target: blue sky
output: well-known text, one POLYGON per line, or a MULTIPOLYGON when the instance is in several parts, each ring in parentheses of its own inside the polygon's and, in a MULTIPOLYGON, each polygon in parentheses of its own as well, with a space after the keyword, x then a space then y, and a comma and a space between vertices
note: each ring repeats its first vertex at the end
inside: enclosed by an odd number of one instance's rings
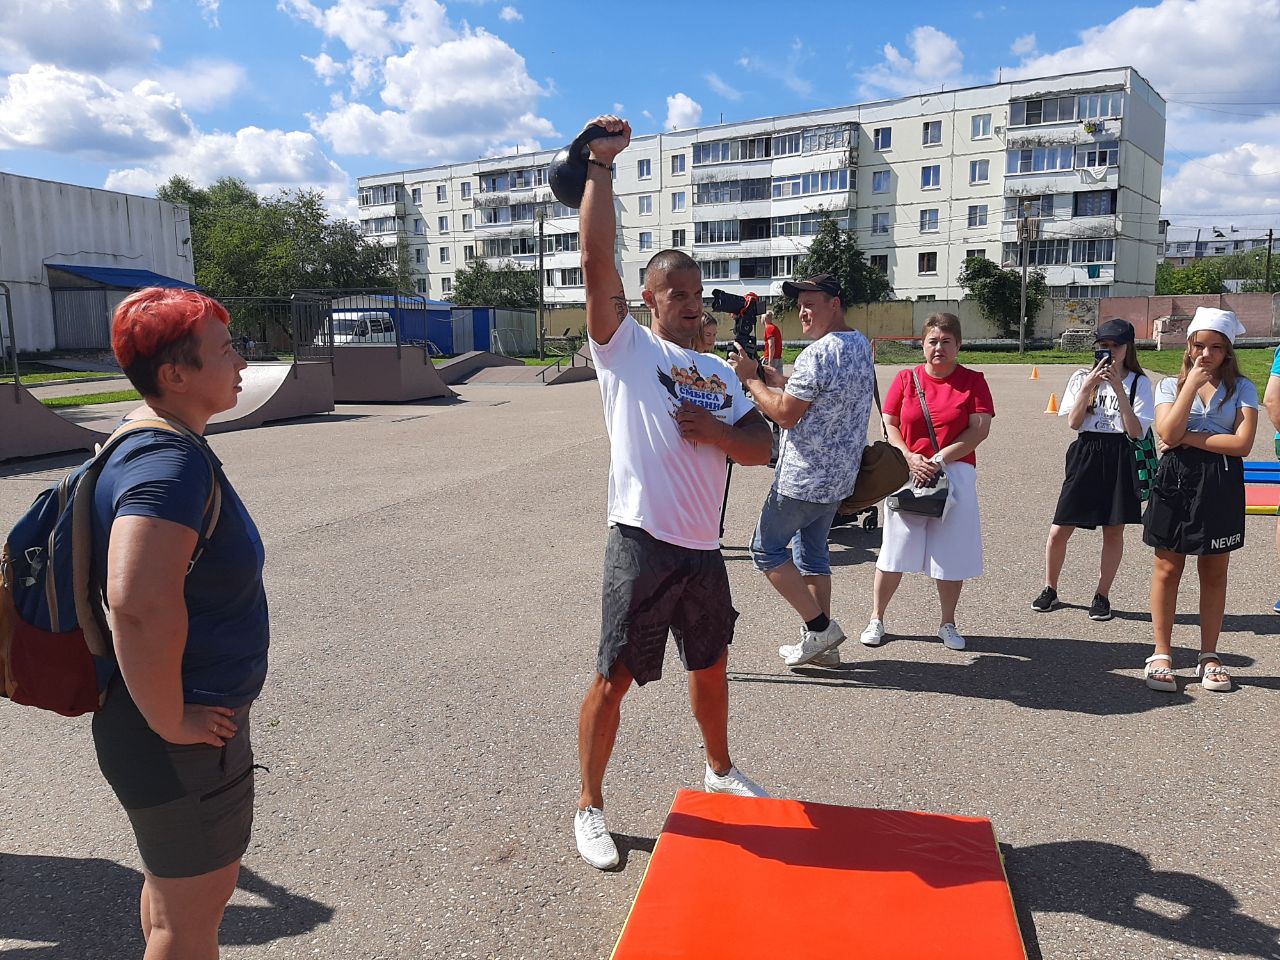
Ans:
POLYGON ((1280 44, 1280 0, 1165 0, 1145 6, 1104 2, 1074 7, 972 3, 868 4, 726 2, 632 4, 511 0, 6 0, 0 4, 0 170, 145 194, 176 172, 203 184, 225 175, 239 176, 262 192, 302 186, 324 191, 336 211, 350 213, 357 175, 561 144, 595 113, 620 108, 641 133, 867 101, 1007 78, 1132 64, 1169 100, 1169 141, 1164 172, 1164 208, 1178 223, 1280 225, 1280 74, 1273 61, 1280 44))

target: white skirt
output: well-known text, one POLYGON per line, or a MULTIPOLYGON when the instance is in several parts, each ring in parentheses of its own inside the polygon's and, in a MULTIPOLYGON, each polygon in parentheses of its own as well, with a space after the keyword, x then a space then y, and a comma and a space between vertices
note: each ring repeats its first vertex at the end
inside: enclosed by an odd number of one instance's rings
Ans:
POLYGON ((947 464, 951 502, 944 517, 933 519, 886 510, 882 544, 876 569, 892 573, 923 573, 936 580, 962 581, 980 576, 983 571, 983 554, 975 469, 971 464, 959 462, 947 464))

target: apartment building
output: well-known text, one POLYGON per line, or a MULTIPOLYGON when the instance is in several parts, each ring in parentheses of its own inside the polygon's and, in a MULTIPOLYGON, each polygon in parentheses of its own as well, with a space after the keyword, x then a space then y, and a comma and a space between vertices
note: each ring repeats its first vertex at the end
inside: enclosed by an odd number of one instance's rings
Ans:
POLYGON ((1269 242, 1273 256, 1280 255, 1280 231, 1270 229, 1205 226, 1177 226, 1161 221, 1165 228, 1161 233, 1162 247, 1160 261, 1179 267, 1185 266, 1199 259, 1210 257, 1219 257, 1258 250, 1266 250, 1269 242))
MULTIPOLYGON (((614 166, 620 230, 616 251, 628 298, 638 302, 645 264, 656 251, 670 247, 687 250, 701 265, 707 287, 776 297, 826 215, 857 231, 859 245, 872 264, 887 274, 898 298, 959 299, 964 294, 955 281, 966 256, 983 256, 1011 266, 1020 264, 1018 218, 1033 218, 1036 238, 1027 245, 1028 262, 1044 270, 1054 296, 1074 298, 1152 294, 1154 286, 1165 127, 1165 101, 1133 68, 1117 68, 968 88, 635 138, 614 166)), ((433 297, 450 297, 455 270, 478 257, 536 269, 541 245, 546 299, 550 304, 583 304, 577 213, 555 202, 547 185, 547 167, 554 150, 359 178, 360 217, 366 234, 392 245, 406 240, 418 290, 433 297)))

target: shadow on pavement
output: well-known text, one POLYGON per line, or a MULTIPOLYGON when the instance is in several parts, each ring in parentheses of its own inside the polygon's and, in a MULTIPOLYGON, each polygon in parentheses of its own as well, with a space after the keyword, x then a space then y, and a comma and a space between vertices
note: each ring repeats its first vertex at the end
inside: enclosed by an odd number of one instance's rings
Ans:
MULTIPOLYGON (((1001 844, 1005 864, 1029 959, 1036 960, 1042 956, 1030 913, 1074 913, 1148 935, 1153 938, 1215 953, 1267 959, 1280 955, 1280 930, 1239 912, 1237 899, 1225 888, 1213 881, 1185 873, 1154 870, 1144 854, 1115 844, 1092 841, 1066 841, 1019 848, 1001 844)), ((1099 955, 1106 955, 1105 946, 1099 946, 1099 955)))
POLYGON ((645 853, 652 854, 656 844, 656 838, 613 833, 613 837, 619 854, 619 863, 616 869, 620 871, 626 868, 630 856, 633 851, 640 851, 645 853))
MULTIPOLYGON (((0 940, 27 941, 33 945, 6 950, 4 955, 19 960, 80 960, 142 956, 143 942, 138 916, 138 900, 143 878, 140 872, 106 859, 17 855, 0 852, 0 888, 5 892, 0 903, 0 940)), ((335 912, 328 905, 290 892, 242 866, 237 887, 259 898, 265 905, 231 904, 226 911, 219 936, 223 946, 258 946, 311 931, 330 920, 335 912)))
MULTIPOLYGON (((855 641, 841 646, 841 655, 869 658, 843 662, 839 668, 800 667, 788 674, 729 672, 730 681, 889 689, 1005 701, 1026 708, 1098 715, 1134 714, 1192 702, 1184 686, 1195 681, 1188 667, 1195 663, 1196 652, 1175 649, 1176 664, 1181 672, 1179 692, 1161 693, 1147 689, 1139 676, 1121 674, 1115 671, 1140 671, 1150 648, 1150 644, 1066 639, 968 636, 967 654, 978 654, 972 661, 924 662, 905 660, 876 659, 878 652, 864 652, 855 641)), ((1236 677, 1241 686, 1276 687, 1276 678, 1242 675, 1236 677)), ((1250 658, 1225 652, 1222 660, 1228 668, 1247 666, 1255 662, 1250 658)), ((895 638, 886 647, 905 640, 895 638)))

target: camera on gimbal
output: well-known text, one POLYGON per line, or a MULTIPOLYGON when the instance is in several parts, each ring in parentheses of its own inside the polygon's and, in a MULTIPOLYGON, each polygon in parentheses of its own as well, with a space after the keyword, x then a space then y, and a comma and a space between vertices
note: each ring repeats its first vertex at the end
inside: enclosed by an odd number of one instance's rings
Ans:
POLYGON ((758 359, 758 351, 755 333, 756 320, 761 311, 761 303, 755 293, 748 293, 745 297, 736 295, 716 288, 712 293, 711 309, 714 312, 731 314, 734 318, 734 341, 739 345, 743 352, 753 359, 758 359))

